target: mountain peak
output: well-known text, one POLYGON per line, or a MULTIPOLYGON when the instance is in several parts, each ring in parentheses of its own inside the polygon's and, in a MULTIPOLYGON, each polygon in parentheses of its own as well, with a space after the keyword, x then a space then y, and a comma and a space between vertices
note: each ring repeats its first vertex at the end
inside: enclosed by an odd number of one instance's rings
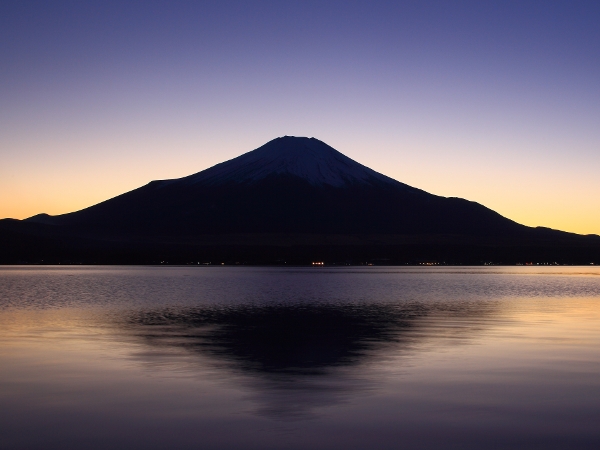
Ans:
POLYGON ((238 183, 253 183, 271 176, 284 175, 298 177, 316 186, 328 185, 335 187, 341 187, 353 184, 391 183, 396 184, 400 183, 353 160, 316 138, 285 136, 275 139, 256 149, 231 160, 223 162, 203 171, 181 179, 190 184, 202 184, 215 185, 233 182, 238 183))

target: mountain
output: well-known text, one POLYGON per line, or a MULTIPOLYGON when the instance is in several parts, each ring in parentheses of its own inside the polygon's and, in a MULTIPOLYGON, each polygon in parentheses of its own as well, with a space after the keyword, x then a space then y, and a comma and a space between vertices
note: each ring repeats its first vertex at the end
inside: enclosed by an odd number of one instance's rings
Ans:
POLYGON ((362 165, 315 138, 285 136, 271 141, 259 148, 195 174, 179 179, 154 181, 137 189, 77 212, 56 216, 41 214, 22 221, 1 221, 0 230, 14 242, 8 246, 13 258, 27 255, 28 259, 43 260, 40 253, 26 243, 36 241, 36 248, 48 247, 44 254, 52 259, 52 251, 88 261, 94 257, 111 262, 152 262, 166 258, 180 262, 204 259, 230 259, 254 262, 294 261, 307 262, 322 256, 347 261, 368 258, 388 261, 449 260, 456 262, 479 262, 483 259, 497 258, 570 256, 587 260, 597 256, 595 247, 600 240, 546 229, 535 229, 518 224, 477 203, 461 199, 436 196, 402 183, 362 165), (19 238, 26 244, 14 244, 19 238))
POLYGON ((154 181, 143 187, 83 210, 59 216, 34 216, 26 221, 74 227, 83 230, 108 232, 119 235, 149 236, 159 234, 185 233, 192 235, 203 233, 446 233, 489 235, 519 232, 523 227, 476 203, 454 198, 438 197, 399 182, 359 164, 318 139, 285 136, 272 141, 255 150, 182 179, 154 181))

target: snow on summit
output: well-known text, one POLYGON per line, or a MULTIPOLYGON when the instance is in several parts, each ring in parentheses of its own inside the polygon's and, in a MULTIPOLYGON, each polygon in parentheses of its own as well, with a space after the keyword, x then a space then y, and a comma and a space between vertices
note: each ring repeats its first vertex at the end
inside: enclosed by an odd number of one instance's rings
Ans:
POLYGON ((336 187, 340 187, 350 184, 392 183, 397 184, 401 183, 356 162, 319 140, 314 138, 285 136, 275 139, 256 149, 231 160, 219 164, 196 174, 186 177, 181 180, 191 184, 220 184, 229 182, 250 183, 263 179, 271 175, 291 175, 299 177, 316 186, 328 185, 336 187))

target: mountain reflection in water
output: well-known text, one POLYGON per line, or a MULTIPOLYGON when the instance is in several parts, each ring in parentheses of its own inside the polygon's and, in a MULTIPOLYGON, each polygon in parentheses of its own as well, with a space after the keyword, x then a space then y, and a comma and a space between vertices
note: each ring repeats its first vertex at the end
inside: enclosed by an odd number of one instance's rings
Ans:
POLYGON ((212 364, 222 373, 244 375, 243 382, 255 392, 262 412, 285 418, 306 414, 315 407, 342 401, 345 396, 376 387, 368 374, 356 367, 402 355, 431 340, 449 339, 449 344, 464 341, 484 326, 486 316, 494 315, 494 302, 464 302, 450 304, 415 302, 407 304, 297 304, 217 306, 175 309, 171 308, 135 311, 126 319, 127 332, 155 352, 143 352, 142 360, 148 365, 161 362, 166 352, 182 350, 188 357, 184 361, 193 372, 194 365, 212 364))

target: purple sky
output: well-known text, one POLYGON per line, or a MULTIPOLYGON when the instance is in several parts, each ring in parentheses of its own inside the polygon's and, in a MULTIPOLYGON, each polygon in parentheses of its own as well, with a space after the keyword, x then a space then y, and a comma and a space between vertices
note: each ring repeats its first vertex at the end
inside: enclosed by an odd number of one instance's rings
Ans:
POLYGON ((57 214, 83 208, 156 179, 182 177, 253 149, 282 135, 315 136, 365 165, 401 181, 439 195, 464 197, 481 203, 518 222, 600 235, 600 2, 505 1, 449 2, 248 2, 106 1, 4 1, 0 8, 0 217, 22 218, 42 212, 57 214))

